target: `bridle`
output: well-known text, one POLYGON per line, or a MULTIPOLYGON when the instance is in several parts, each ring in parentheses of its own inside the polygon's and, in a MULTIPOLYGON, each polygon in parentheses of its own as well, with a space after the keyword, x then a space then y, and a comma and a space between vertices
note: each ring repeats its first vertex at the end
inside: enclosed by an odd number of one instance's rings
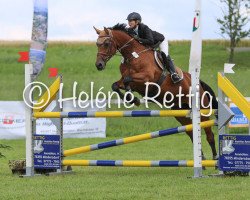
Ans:
MULTIPOLYGON (((119 51, 120 55, 122 50, 123 49, 129 46, 130 44, 134 39, 133 37, 129 40, 123 45, 119 48, 118 48, 119 46, 115 40, 114 39, 112 32, 112 30, 108 29, 109 33, 108 35, 103 36, 99 36, 97 41, 96 44, 99 47, 103 45, 108 45, 108 49, 107 53, 105 52, 98 52, 97 55, 106 56, 104 60, 104 58, 102 58, 105 63, 108 62, 111 57, 115 55, 119 55, 117 54, 119 51), (113 55, 112 53, 112 47, 114 46, 116 50, 116 51, 113 55), (101 38, 105 38, 102 42, 98 42, 98 40, 101 38), (109 40, 109 42, 105 42, 108 40, 109 40), (110 45, 113 43, 114 45, 110 45)), ((128 58, 124 58, 124 62, 125 62, 129 63, 131 59, 138 58, 139 56, 139 55, 149 50, 152 50, 152 48, 145 48, 143 51, 142 49, 139 53, 133 52, 137 54, 137 57, 135 57, 132 53, 132 56, 128 58)), ((167 75, 167 71, 166 68, 164 68, 158 81, 157 82, 157 83, 160 87, 167 75)), ((129 66, 130 69, 130 65, 126 65, 129 66)))
POLYGON ((108 62, 112 56, 117 55, 121 56, 117 53, 119 52, 121 55, 121 50, 127 47, 134 39, 133 37, 129 40, 123 45, 119 48, 119 44, 115 41, 111 30, 109 29, 108 28, 109 34, 104 36, 99 36, 98 39, 102 38, 106 38, 101 42, 97 42, 99 41, 97 40, 96 44, 98 47, 108 45, 108 51, 106 52, 98 52, 97 55, 105 56, 105 59, 102 59, 106 62, 108 62), (112 53, 112 47, 114 46, 116 50, 116 51, 113 55, 112 53), (108 40, 109 40, 109 42, 105 42, 108 40), (113 45, 112 44, 113 42, 113 45))

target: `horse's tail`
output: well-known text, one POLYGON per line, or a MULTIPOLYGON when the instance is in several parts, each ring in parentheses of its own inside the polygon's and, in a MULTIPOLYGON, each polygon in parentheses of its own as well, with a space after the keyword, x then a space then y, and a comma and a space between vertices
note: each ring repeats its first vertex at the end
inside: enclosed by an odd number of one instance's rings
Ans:
POLYGON ((214 109, 218 109, 218 102, 216 98, 216 96, 214 92, 210 86, 204 82, 200 80, 201 87, 202 87, 204 91, 208 92, 210 94, 206 94, 210 102, 210 98, 212 98, 212 108, 214 109))

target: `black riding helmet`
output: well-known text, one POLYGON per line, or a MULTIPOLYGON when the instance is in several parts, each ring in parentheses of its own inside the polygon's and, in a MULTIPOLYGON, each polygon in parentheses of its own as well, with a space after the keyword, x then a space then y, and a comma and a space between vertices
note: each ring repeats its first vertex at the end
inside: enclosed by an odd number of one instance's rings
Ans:
POLYGON ((128 21, 135 20, 139 20, 141 22, 142 19, 140 14, 135 12, 133 12, 129 14, 127 18, 128 21))

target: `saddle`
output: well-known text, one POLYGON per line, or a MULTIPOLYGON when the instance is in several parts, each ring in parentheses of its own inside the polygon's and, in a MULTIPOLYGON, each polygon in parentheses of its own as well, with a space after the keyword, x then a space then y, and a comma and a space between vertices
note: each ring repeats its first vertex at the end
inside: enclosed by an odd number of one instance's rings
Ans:
MULTIPOLYGON (((163 61, 162 54, 160 50, 154 50, 154 57, 158 67, 163 71, 166 70, 164 66, 163 61)), ((180 68, 176 67, 176 73, 181 77, 179 78, 183 79, 183 72, 180 68)))

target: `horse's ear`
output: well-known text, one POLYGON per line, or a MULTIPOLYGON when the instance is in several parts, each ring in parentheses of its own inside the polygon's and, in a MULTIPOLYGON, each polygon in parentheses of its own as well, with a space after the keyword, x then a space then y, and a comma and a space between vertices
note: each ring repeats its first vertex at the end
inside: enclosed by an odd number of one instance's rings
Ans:
POLYGON ((105 27, 104 26, 104 30, 106 34, 109 34, 109 30, 105 27))
POLYGON ((94 25, 93 27, 98 35, 100 34, 101 30, 97 29, 94 25))

